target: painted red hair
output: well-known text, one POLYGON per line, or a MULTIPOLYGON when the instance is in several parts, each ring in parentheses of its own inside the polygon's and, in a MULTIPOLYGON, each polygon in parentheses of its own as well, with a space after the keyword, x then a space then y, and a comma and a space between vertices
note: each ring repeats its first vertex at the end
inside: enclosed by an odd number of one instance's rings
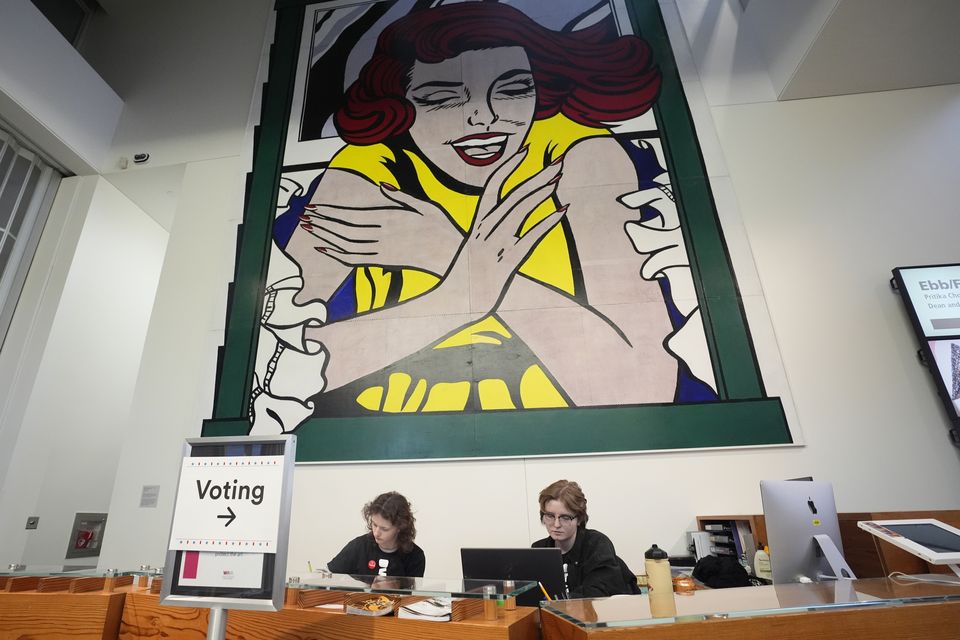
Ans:
POLYGON ((344 104, 336 113, 335 122, 341 137, 348 143, 360 145, 375 144, 406 132, 415 120, 415 107, 405 98, 409 83, 409 74, 415 61, 434 63, 458 56, 465 51, 522 45, 528 55, 537 92, 536 119, 544 119, 560 113, 583 125, 600 127, 606 123, 626 120, 645 113, 655 100, 660 89, 660 72, 653 64, 649 45, 638 37, 624 36, 608 41, 606 26, 599 24, 569 33, 551 31, 533 21, 520 11, 504 4, 485 2, 468 2, 416 11, 392 23, 381 33, 372 57, 363 67, 358 78, 347 90, 344 104))

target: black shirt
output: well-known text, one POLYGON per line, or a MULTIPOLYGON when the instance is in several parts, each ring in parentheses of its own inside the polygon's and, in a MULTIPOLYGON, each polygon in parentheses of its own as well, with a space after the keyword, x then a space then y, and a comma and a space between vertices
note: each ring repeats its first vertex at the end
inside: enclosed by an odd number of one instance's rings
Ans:
POLYGON ((369 532, 352 540, 328 563, 327 567, 331 572, 358 575, 370 575, 416 577, 423 577, 425 569, 425 556, 421 548, 415 544, 409 552, 398 550, 388 553, 381 550, 369 532))
MULTIPOLYGON (((616 554, 612 542, 602 532, 579 527, 573 547, 562 556, 569 597, 578 598, 603 597, 618 594, 638 593, 636 586, 636 580, 624 563, 616 554)), ((548 537, 533 543, 532 547, 556 547, 555 541, 548 537)))

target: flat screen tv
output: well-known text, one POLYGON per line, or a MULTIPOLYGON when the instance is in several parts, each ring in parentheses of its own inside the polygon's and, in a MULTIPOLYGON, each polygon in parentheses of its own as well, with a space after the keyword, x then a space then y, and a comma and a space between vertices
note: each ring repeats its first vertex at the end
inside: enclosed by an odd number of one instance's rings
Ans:
POLYGON ((920 357, 932 375, 951 424, 949 431, 951 442, 960 448, 960 264, 901 267, 893 269, 892 284, 901 294, 920 344, 920 357))

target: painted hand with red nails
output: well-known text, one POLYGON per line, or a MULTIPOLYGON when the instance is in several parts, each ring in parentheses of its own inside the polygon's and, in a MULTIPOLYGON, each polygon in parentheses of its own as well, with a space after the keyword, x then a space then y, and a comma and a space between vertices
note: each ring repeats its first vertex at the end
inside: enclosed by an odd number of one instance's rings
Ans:
POLYGON ((390 201, 388 205, 362 208, 330 205, 309 205, 301 219, 301 228, 314 238, 313 249, 343 265, 350 267, 370 265, 418 269, 440 277, 445 274, 463 242, 464 237, 441 208, 434 203, 405 194, 389 183, 379 185, 383 196, 390 201))
POLYGON ((562 163, 558 161, 544 168, 501 197, 504 184, 528 154, 525 146, 495 170, 490 177, 481 196, 475 217, 466 241, 451 268, 448 279, 450 286, 459 287, 460 291, 469 291, 470 312, 488 313, 495 310, 520 266, 540 241, 566 214, 567 206, 562 206, 533 224, 527 223, 536 208, 547 201, 553 201, 561 176, 562 163), (470 282, 465 288, 464 281, 470 282))

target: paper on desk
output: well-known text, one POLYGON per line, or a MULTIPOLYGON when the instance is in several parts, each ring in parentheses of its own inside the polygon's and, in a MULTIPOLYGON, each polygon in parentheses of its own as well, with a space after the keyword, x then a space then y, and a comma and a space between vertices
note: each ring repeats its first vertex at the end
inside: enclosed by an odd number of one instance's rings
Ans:
POLYGON ((436 597, 403 606, 398 613, 398 618, 417 619, 439 621, 449 621, 451 616, 452 604, 452 598, 436 597))

